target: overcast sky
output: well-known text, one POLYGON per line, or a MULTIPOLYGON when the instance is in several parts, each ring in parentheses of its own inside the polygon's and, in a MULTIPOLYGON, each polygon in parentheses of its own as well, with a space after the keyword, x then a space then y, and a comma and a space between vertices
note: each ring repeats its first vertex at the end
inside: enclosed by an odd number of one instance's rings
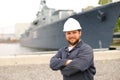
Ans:
MULTIPOLYGON (((6 29, 11 29, 11 31, 13 31, 14 25, 17 23, 27 23, 31 22, 35 19, 37 11, 39 10, 39 5, 41 0, 0 0, 0 30, 1 28, 1 27, 5 29, 8 28, 6 29)), ((82 10, 80 9, 88 6, 88 5, 97 6, 98 4, 98 0, 46 0, 47 6, 51 8, 62 9, 72 9, 76 12, 80 12, 82 10)), ((1 29, 0 31, 1 33, 1 29)))

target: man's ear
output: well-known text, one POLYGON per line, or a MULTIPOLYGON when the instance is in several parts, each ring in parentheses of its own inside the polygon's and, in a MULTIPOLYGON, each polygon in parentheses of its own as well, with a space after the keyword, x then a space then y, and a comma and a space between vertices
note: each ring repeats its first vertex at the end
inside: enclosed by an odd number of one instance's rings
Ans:
POLYGON ((82 31, 80 31, 80 37, 82 35, 82 31))

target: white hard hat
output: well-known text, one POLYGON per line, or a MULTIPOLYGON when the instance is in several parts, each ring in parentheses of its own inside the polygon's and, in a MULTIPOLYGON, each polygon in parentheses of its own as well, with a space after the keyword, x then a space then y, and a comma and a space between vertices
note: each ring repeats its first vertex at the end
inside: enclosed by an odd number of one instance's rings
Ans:
POLYGON ((81 30, 82 28, 80 25, 80 24, 76 19, 72 18, 68 18, 68 19, 64 24, 63 32, 75 30, 81 30))

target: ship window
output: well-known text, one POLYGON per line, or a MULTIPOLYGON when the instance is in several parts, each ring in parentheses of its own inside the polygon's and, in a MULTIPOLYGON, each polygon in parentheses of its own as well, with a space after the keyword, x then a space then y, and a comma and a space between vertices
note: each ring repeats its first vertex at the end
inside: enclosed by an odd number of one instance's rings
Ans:
POLYGON ((36 25, 37 25, 39 21, 34 21, 33 24, 36 25))
POLYGON ((101 21, 105 21, 106 20, 106 16, 105 13, 99 10, 98 13, 97 18, 101 21))
POLYGON ((46 18, 43 18, 44 21, 46 18))

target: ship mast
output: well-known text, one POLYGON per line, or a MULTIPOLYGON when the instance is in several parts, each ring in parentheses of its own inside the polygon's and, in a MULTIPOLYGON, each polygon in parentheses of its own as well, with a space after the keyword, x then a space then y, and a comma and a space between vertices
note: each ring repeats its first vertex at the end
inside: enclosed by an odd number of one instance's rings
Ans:
POLYGON ((40 13, 45 6, 46 8, 46 1, 45 0, 41 0, 39 9, 40 13))
POLYGON ((41 15, 43 9, 44 11, 44 8, 47 8, 46 3, 46 1, 45 0, 41 0, 39 10, 36 15, 38 17, 40 15, 41 15))

